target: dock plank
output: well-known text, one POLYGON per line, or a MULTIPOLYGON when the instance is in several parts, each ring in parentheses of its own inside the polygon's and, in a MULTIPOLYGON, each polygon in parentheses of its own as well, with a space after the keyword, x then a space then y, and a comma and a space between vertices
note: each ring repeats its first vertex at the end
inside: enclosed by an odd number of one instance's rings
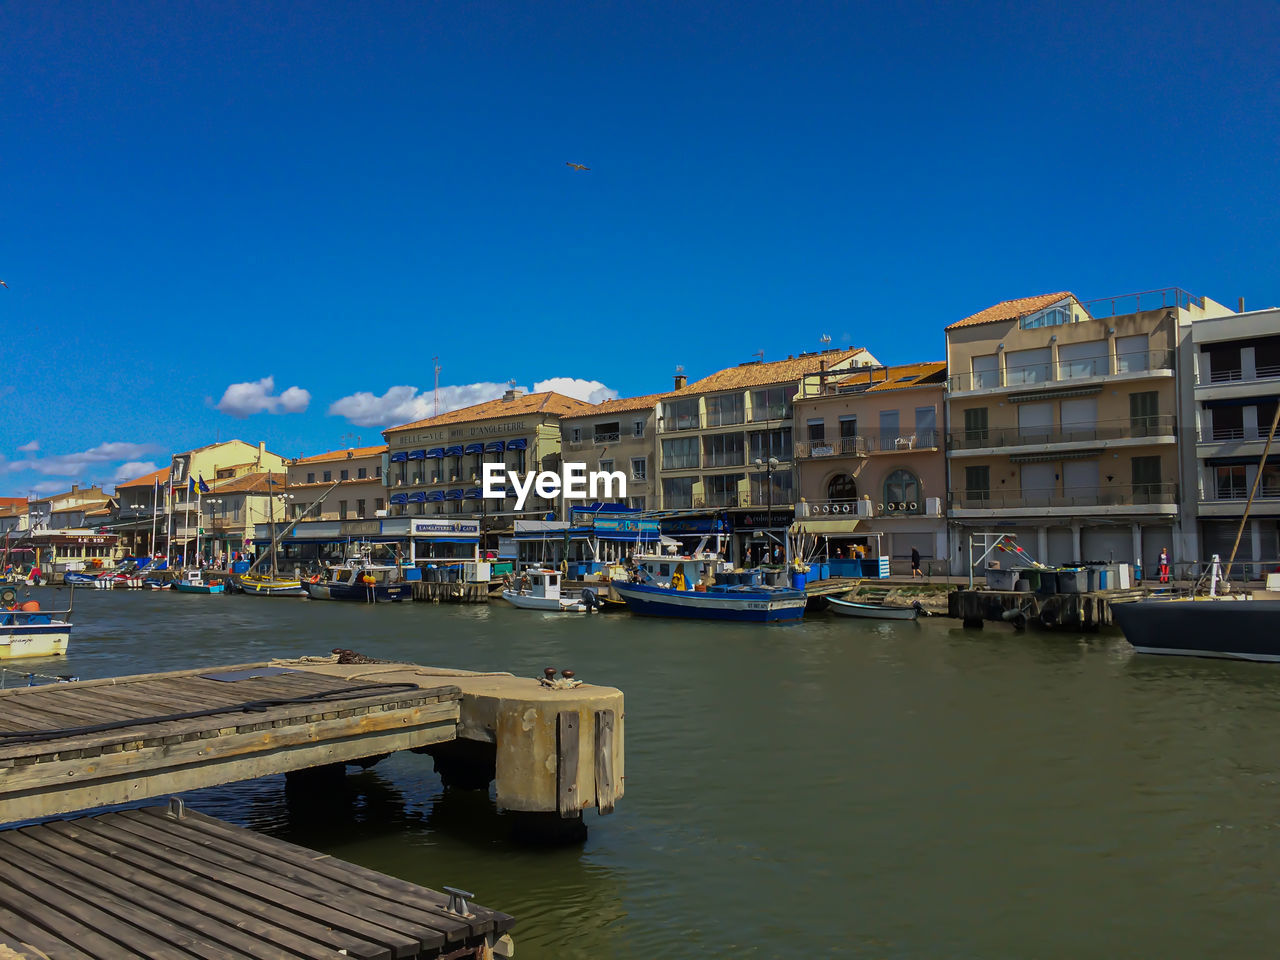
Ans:
POLYGON ((48 830, 16 830, 8 833, 7 838, 12 844, 45 862, 53 873, 64 871, 83 877, 97 885, 102 891, 100 903, 122 898, 140 909, 155 911, 169 921, 194 931, 217 947, 228 960, 241 958, 287 960, 301 956, 322 960, 343 956, 336 951, 320 948, 302 938, 293 937, 289 948, 263 943, 263 934, 276 934, 269 926, 258 921, 247 931, 244 920, 233 924, 225 921, 213 901, 194 894, 179 885, 160 881, 153 875, 83 846, 48 830))
MULTIPOLYGON (((515 922, 511 916, 483 908, 473 908, 474 917, 462 917, 447 910, 448 896, 406 881, 334 859, 280 840, 262 838, 251 831, 189 810, 182 822, 186 828, 209 837, 211 841, 227 843, 247 853, 261 854, 271 859, 271 869, 291 873, 312 883, 348 890, 357 890, 376 898, 383 904, 382 911, 418 921, 439 930, 451 941, 494 931, 505 932, 515 922)), ((161 808, 147 808, 139 813, 153 817, 164 817, 161 808)))
POLYGON ((40 946, 40 942, 66 945, 67 951, 58 948, 49 953, 51 957, 73 956, 76 950, 91 958, 109 957, 113 949, 118 951, 118 947, 92 926, 67 915, 55 913, 48 904, 19 888, 10 886, 5 889, 0 924, 15 931, 30 929, 44 932, 44 936, 35 933, 36 939, 29 941, 34 946, 40 946))
MULTIPOLYGON (((236 922, 246 929, 252 929, 243 919, 256 918, 266 927, 274 931, 290 931, 294 935, 297 955, 321 958, 335 954, 360 957, 364 960, 389 960, 391 953, 389 949, 335 930, 328 923, 320 923, 287 911, 270 900, 266 901, 179 864, 153 841, 140 840, 135 834, 117 831, 100 817, 76 822, 56 821, 47 825, 50 830, 158 878, 175 888, 183 888, 222 906, 214 908, 236 918, 236 922)), ((287 939, 273 934, 268 938, 275 943, 287 946, 287 939)))
POLYGON ((5 946, 21 954, 39 951, 35 956, 47 956, 56 960, 93 960, 92 956, 46 930, 5 909, 0 906, 0 946, 5 946))

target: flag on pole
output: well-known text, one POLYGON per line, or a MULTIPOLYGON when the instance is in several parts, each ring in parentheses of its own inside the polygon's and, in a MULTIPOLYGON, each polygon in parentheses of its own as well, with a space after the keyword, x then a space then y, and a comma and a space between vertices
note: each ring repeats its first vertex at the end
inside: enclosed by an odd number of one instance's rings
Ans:
POLYGON ((194 496, 197 490, 195 478, 188 477, 188 497, 194 496))
POLYGON ((198 489, 201 494, 210 492, 210 488, 200 474, 198 481, 198 489))

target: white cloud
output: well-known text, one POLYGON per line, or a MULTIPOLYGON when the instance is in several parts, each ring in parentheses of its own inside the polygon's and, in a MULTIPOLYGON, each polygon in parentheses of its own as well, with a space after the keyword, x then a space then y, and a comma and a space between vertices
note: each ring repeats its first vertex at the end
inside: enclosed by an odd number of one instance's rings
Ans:
POLYGON ((535 382, 533 388, 534 392, 555 392, 594 404, 617 398, 619 392, 610 388, 600 381, 561 377, 555 377, 546 380, 535 382))
POLYGON ((67 488, 65 483, 58 481, 45 481, 32 485, 31 491, 37 494, 49 494, 65 492, 67 488))
POLYGON ((126 482, 154 472, 159 469, 158 465, 150 461, 129 461, 121 464, 114 472, 116 481, 126 482))
POLYGON ((308 391, 296 386, 289 387, 277 396, 272 395, 275 388, 273 376, 269 376, 257 381, 237 383, 228 386, 216 407, 219 411, 239 419, 244 419, 256 413, 300 413, 306 411, 312 397, 308 391))
MULTIPOLYGON (((420 391, 414 386, 401 385, 391 387, 381 396, 363 390, 333 402, 328 409, 328 415, 341 416, 358 426, 386 426, 407 423, 431 417, 436 411, 433 393, 429 390, 420 391)), ((500 398, 512 387, 507 383, 479 382, 465 385, 441 386, 439 393, 439 414, 500 398)), ((617 397, 617 392, 596 381, 560 377, 534 383, 533 392, 553 391, 595 403, 617 397)))
POLYGON ((31 453, 39 450, 40 446, 38 441, 34 440, 17 448, 19 452, 31 453))
POLYGON ((82 452, 41 457, 32 457, 6 462, 3 468, 9 472, 29 470, 50 476, 79 477, 91 472, 98 474, 102 473, 104 464, 119 460, 135 460, 141 456, 159 450, 155 445, 123 442, 107 442, 82 452))

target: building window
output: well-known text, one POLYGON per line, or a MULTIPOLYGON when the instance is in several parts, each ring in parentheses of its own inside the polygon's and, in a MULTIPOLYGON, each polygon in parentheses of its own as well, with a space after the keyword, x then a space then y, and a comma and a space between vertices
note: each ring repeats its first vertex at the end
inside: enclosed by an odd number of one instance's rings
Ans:
POLYGON ((1150 369, 1150 359, 1148 338, 1146 334, 1116 338, 1116 365, 1117 373, 1140 372, 1150 369))
POLYGON ((362 519, 365 517, 366 507, 366 500, 362 499, 357 499, 356 504, 356 514, 358 518, 362 519))
POLYGON ((986 407, 964 410, 964 446, 969 447, 985 446, 988 441, 988 411, 986 407))
POLYGON ((971 358, 972 378, 972 389, 978 389, 995 387, 999 386, 999 363, 997 354, 977 356, 971 358))
POLYGON ((1159 415, 1158 411, 1159 395, 1155 390, 1130 394, 1130 424, 1132 435, 1136 437, 1144 437, 1159 434, 1159 415))
POLYGON ((663 478, 663 507, 669 509, 692 508, 692 492, 694 479, 690 477, 684 478, 663 478))
POLYGON ((363 467, 357 468, 357 479, 367 479, 367 468, 363 467))
POLYGON ((638 497, 632 497, 628 499, 628 505, 633 508, 642 511, 646 509, 646 499, 643 495, 638 497))
POLYGON ((704 436, 703 443, 704 467, 741 466, 745 461, 744 436, 740 433, 704 436))
POLYGON ((707 419, 707 425, 712 427, 741 424, 745 422, 745 406, 743 394, 739 393, 715 395, 706 399, 707 419))
POLYGON ((349 472, 346 468, 340 471, 340 480, 345 481, 349 479, 349 472))
POLYGON ((789 469, 772 470, 772 486, 769 485, 769 471, 758 470, 750 475, 750 494, 752 505, 771 505, 775 506, 792 504, 794 500, 793 493, 793 475, 789 469))
POLYGON ((1070 307, 1052 306, 1022 318, 1020 322, 1021 329, 1029 329, 1068 324, 1074 322, 1074 317, 1070 307))
POLYGON ((593 442, 597 444, 612 443, 619 441, 620 437, 620 424, 616 421, 593 424, 593 442))
POLYGON ((384 509, 384 502, 383 498, 375 498, 375 511, 380 511, 384 509))
POLYGON ((611 473, 614 469, 614 459, 601 459, 599 462, 598 471, 606 473, 611 473))
POLYGON ((345 500, 339 500, 339 519, 345 520, 348 516, 348 502, 345 500))
POLYGON ((915 446, 929 448, 937 446, 936 410, 935 406, 915 407, 915 446))
POLYGON ((965 500, 986 503, 990 498, 990 468, 986 465, 980 466, 966 466, 965 471, 965 500))
POLYGON ((822 445, 825 441, 825 421, 822 419, 811 419, 807 421, 807 439, 812 444, 822 445))
POLYGON ((704 481, 704 505, 709 506, 727 507, 737 505, 739 482, 742 476, 740 473, 730 475, 716 475, 706 477, 704 481))
POLYGON ((753 464, 755 460, 767 461, 771 457, 783 461, 790 461, 793 456, 792 431, 790 427, 780 429, 752 432, 748 435, 749 443, 749 458, 753 464))
POLYGON ((635 420, 633 423, 633 436, 639 438, 644 436, 645 430, 645 420, 635 420))
POLYGON ((898 410, 882 410, 879 414, 879 420, 881 439, 880 450, 895 450, 900 433, 900 419, 898 410))
POLYGON ((698 400, 693 398, 671 402, 666 405, 666 414, 663 426, 666 431, 678 430, 695 429, 699 427, 700 423, 698 408, 698 400))
POLYGON ((1212 439, 1216 441, 1239 440, 1244 439, 1243 418, 1243 406, 1224 406, 1211 409, 1212 426, 1211 431, 1212 439))
POLYGON ((323 482, 332 482, 332 472, 327 470, 323 472, 323 482))
POLYGON ((894 503, 894 512, 920 513, 922 509, 919 481, 916 475, 905 469, 898 469, 889 474, 884 483, 884 493, 887 512, 889 503, 894 503))
POLYGON ((852 501, 857 499, 857 489, 855 480, 847 474, 842 474, 835 477, 828 483, 827 492, 828 499, 834 501, 852 501))
POLYGON ((796 388, 792 386, 770 388, 752 391, 752 421, 791 419, 792 415, 792 396, 796 388))
POLYGON ((1107 375, 1109 371, 1109 344, 1106 339, 1061 345, 1058 350, 1059 376, 1064 379, 1082 378, 1107 375))
POLYGON ((382 475, 382 468, 380 464, 375 466, 375 479, 381 479, 382 475))
POLYGON ((1045 347, 1011 352, 1006 355, 1006 385, 1011 386, 1046 382, 1050 380, 1051 348, 1045 347))
POLYGON ((690 438, 666 439, 662 441, 662 469, 666 470, 681 469, 696 469, 699 465, 699 440, 695 437, 690 438))
POLYGON ((313 472, 308 472, 306 476, 307 477, 306 482, 309 483, 316 483, 316 474, 313 472))
POLYGON ((1215 491, 1216 499, 1223 500, 1247 499, 1248 488, 1246 481, 1246 471, 1244 465, 1225 465, 1215 467, 1215 491))
POLYGON ((575 427, 570 429, 570 443, 581 443, 581 427, 575 427))
POLYGON ((1134 503, 1160 502, 1157 498, 1161 491, 1161 458, 1157 456, 1132 457, 1131 472, 1134 503))
POLYGON ((647 458, 641 457, 631 459, 631 479, 639 481, 643 481, 647 479, 647 458))

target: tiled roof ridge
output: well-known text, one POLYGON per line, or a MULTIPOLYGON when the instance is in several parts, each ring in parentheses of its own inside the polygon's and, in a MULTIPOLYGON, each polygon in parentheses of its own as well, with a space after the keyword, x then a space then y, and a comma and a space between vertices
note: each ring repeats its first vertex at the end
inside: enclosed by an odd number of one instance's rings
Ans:
POLYGON ((1012 299, 1001 301, 947 326, 947 330, 968 326, 1001 321, 1019 319, 1067 298, 1075 299, 1074 294, 1069 291, 1060 291, 1055 293, 1050 293, 1012 299))
POLYGON ((558 412, 563 416, 592 406, 586 402, 554 391, 546 391, 539 393, 520 394, 509 399, 496 398, 420 420, 385 428, 384 433, 394 431, 465 422, 470 420, 500 419, 506 416, 545 412, 558 412), (569 411, 557 411, 549 409, 553 404, 567 406, 569 411))

